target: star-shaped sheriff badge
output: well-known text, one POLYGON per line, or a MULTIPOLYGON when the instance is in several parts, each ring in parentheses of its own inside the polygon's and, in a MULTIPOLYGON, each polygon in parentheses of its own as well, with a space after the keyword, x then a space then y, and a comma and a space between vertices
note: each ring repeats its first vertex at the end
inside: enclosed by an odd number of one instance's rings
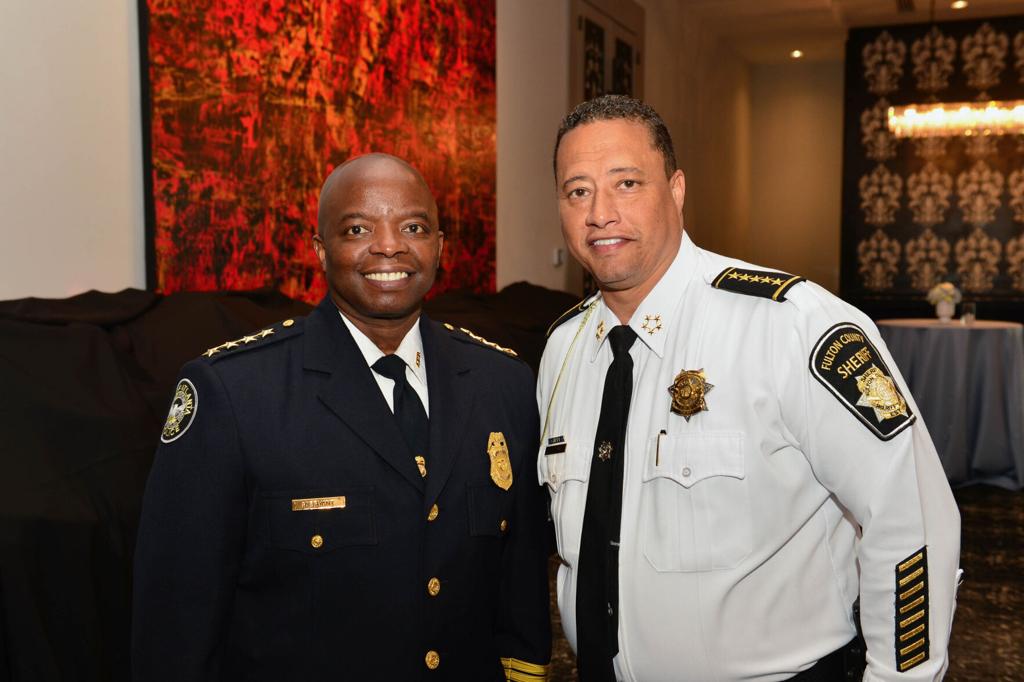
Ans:
POLYGON ((672 398, 671 411, 682 416, 688 421, 694 415, 702 411, 707 411, 708 407, 704 396, 715 387, 706 381, 704 370, 683 370, 675 378, 668 390, 672 398))

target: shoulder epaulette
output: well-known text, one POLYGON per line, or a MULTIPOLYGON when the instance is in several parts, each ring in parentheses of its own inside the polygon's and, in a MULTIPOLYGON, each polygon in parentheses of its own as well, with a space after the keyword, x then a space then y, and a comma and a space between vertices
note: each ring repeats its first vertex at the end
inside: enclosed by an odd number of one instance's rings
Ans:
POLYGON ((275 342, 293 336, 302 329, 301 320, 288 319, 237 339, 225 342, 209 349, 201 355, 211 361, 215 361, 244 350, 262 347, 275 342))
POLYGON ((591 296, 583 299, 561 314, 549 327, 546 333, 546 337, 550 337, 554 330, 562 324, 584 311, 593 303, 595 297, 591 296))
POLYGON ((716 288, 742 294, 767 298, 781 303, 786 300, 786 293, 795 285, 806 280, 801 276, 796 276, 781 272, 744 269, 728 267, 713 279, 712 286, 716 288))
POLYGON ((510 348, 504 347, 488 340, 463 327, 457 328, 448 323, 443 323, 444 327, 455 334, 455 338, 459 338, 465 340, 471 340, 477 344, 495 350, 499 351, 511 357, 518 358, 517 352, 510 348))

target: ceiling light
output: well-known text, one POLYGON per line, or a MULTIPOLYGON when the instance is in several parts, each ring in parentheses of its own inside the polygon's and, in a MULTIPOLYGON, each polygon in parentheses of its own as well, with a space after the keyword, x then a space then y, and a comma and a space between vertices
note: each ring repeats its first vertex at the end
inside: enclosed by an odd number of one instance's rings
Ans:
POLYGON ((919 104, 888 108, 888 126, 896 137, 943 137, 985 135, 1024 134, 1024 100, 1010 101, 970 102, 919 104))
POLYGON ((798 59, 803 58, 804 54, 801 50, 797 49, 790 51, 790 57, 794 59, 798 59))
POLYGON ((967 0, 955 0, 951 3, 950 7, 955 10, 959 10, 964 9, 968 6, 967 0))

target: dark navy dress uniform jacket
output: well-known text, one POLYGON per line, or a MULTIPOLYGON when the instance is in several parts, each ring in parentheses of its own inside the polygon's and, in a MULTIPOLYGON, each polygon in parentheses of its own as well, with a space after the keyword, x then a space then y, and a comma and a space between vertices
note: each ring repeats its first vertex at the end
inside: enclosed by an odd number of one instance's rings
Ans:
POLYGON ((507 673, 509 658, 520 672, 549 662, 550 634, 546 560, 546 512, 535 472, 539 430, 528 365, 422 316, 420 322, 428 380, 431 434, 424 479, 364 359, 329 298, 305 319, 273 327, 256 341, 187 363, 181 375, 194 386, 193 414, 176 439, 160 445, 146 489, 135 563, 134 588, 133 667, 136 680, 462 680, 535 679, 528 673, 507 673), (488 440, 493 431, 505 435, 514 481, 506 492, 491 479, 488 440), (345 508, 292 511, 292 500, 345 496, 345 508))

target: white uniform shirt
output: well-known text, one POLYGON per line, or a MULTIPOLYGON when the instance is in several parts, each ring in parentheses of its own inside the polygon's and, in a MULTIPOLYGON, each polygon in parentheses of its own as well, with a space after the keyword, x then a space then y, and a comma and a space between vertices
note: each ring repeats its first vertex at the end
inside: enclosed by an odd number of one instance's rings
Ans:
MULTIPOLYGON (((630 348, 635 368, 625 453, 619 562, 619 653, 614 662, 619 679, 633 681, 784 680, 800 672, 855 637, 851 606, 860 594, 862 623, 868 650, 867 680, 934 680, 943 675, 958 578, 959 514, 927 430, 873 323, 864 314, 812 283, 801 283, 789 289, 783 302, 713 288, 714 277, 730 266, 752 267, 697 248, 685 234, 676 260, 628 322, 640 339, 630 348), (827 330, 846 321, 865 331, 917 419, 884 441, 810 373, 810 358, 827 330), (708 409, 686 419, 671 412, 670 385, 682 370, 703 370, 712 389, 705 395, 708 409), (897 567, 927 545, 926 563, 919 558, 901 576, 928 565, 901 589, 915 589, 903 614, 896 614, 897 567), (910 633, 900 644, 903 662, 927 651, 928 659, 897 673, 897 638, 910 633)), ((550 336, 539 371, 538 398, 544 432, 538 459, 539 480, 549 487, 561 565, 557 580, 559 607, 566 636, 576 650, 575 593, 581 533, 594 440, 605 376, 612 359, 606 333, 619 322, 597 295, 586 310, 560 325, 550 336)))
MULTIPOLYGON (((406 380, 415 391, 422 402, 425 413, 429 417, 429 404, 425 360, 418 321, 406 334, 395 353, 406 362, 406 380)), ((394 412, 393 398, 394 381, 372 370, 373 363, 386 355, 343 314, 338 312, 365 359, 390 409, 394 412)))

